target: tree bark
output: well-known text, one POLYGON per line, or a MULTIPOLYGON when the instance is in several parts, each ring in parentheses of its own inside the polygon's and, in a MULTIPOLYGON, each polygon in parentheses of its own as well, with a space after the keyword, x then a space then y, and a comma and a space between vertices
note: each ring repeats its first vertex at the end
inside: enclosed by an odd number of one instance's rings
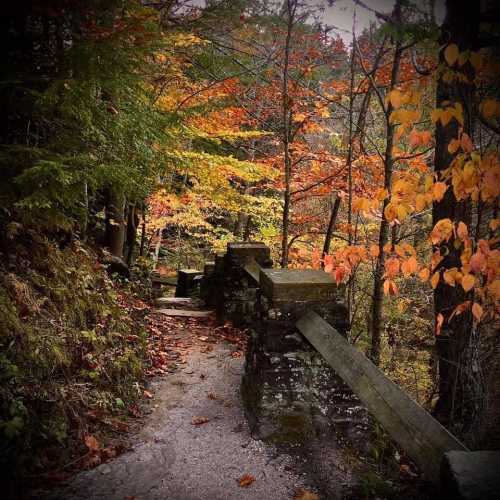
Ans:
POLYGON ((322 255, 322 262, 321 266, 324 267, 324 258, 329 252, 330 247, 333 234, 333 232, 338 215, 341 200, 339 196, 337 196, 333 204, 330 216, 330 218, 327 230, 325 237, 322 255))
MULTIPOLYGON (((455 316, 450 322, 449 317, 456 307, 465 301, 470 294, 466 294, 461 286, 451 287, 441 280, 434 292, 434 303, 436 318, 439 313, 444 317, 443 328, 440 335, 436 340, 436 348, 438 356, 439 382, 439 399, 435 409, 436 416, 444 423, 460 432, 472 421, 479 388, 475 385, 469 353, 477 347, 471 344, 471 340, 477 337, 473 333, 472 317, 470 312, 455 316)), ((460 52, 474 50, 479 25, 480 3, 460 0, 446 0, 447 11, 441 34, 441 49, 439 59, 440 67, 448 67, 443 52, 448 44, 453 43, 459 47, 460 52)), ((440 78, 437 83, 436 107, 439 108, 460 103, 464 111, 463 131, 472 137, 474 122, 473 104, 475 91, 474 80, 474 69, 469 62, 457 69, 466 77, 467 81, 454 80, 446 82, 440 78)), ((443 219, 449 219, 455 224, 461 221, 470 226, 471 210, 470 201, 457 201, 450 184, 442 200, 433 204, 433 225, 443 219)), ((449 167, 455 156, 448 152, 448 143, 457 137, 461 126, 454 118, 444 127, 439 121, 436 125, 435 138, 436 145, 434 167, 438 175, 449 167)), ((448 242, 437 249, 444 257, 437 270, 441 272, 454 267, 461 267, 460 255, 463 249, 459 241, 452 236, 448 242)))
MULTIPOLYGON (((384 247, 388 240, 389 232, 389 224, 385 215, 385 209, 388 203, 388 198, 385 198, 383 202, 378 245, 379 249, 379 253, 376 264, 374 276, 372 306, 371 323, 371 345, 370 356, 373 362, 378 365, 380 363, 383 301, 383 276, 385 260, 384 251, 384 247)), ((385 111, 386 123, 386 142, 384 168, 384 188, 390 193, 393 166, 393 153, 395 125, 390 123, 390 115, 393 109, 392 104, 389 102, 385 111)), ((398 81, 399 69, 403 50, 401 40, 398 38, 396 42, 391 74, 391 78, 389 91, 394 89, 398 81)), ((392 16, 395 22, 399 24, 401 21, 401 0, 397 0, 392 16)))
POLYGON ((282 138, 284 153, 284 164, 285 182, 283 214, 282 225, 282 244, 281 267, 285 269, 288 265, 288 256, 289 248, 288 244, 289 224, 291 197, 291 171, 292 163, 290 151, 291 121, 291 111, 290 98, 288 94, 288 88, 289 76, 288 74, 290 51, 291 38, 297 4, 296 0, 286 0, 287 32, 285 43, 282 91, 282 108, 283 130, 282 138))
POLYGON ((125 229, 126 227, 124 215, 125 207, 125 199, 123 195, 110 191, 107 201, 106 210, 106 238, 105 236, 106 246, 110 249, 111 254, 121 259, 123 258, 123 250, 125 239, 125 229))

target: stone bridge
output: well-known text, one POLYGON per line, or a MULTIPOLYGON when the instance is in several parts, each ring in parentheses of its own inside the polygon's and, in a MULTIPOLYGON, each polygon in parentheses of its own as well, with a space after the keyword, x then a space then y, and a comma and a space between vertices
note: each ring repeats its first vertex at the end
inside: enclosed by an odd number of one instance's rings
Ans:
POLYGON ((471 452, 429 414, 391 381, 345 338, 349 326, 347 310, 343 303, 344 289, 336 284, 329 274, 319 270, 273 269, 269 248, 259 242, 228 243, 227 253, 216 256, 215 261, 206 263, 204 271, 180 270, 176 296, 189 296, 200 284, 199 291, 208 306, 214 308, 219 323, 229 320, 237 325, 248 327, 250 332, 244 375, 241 388, 248 419, 255 436, 275 442, 295 442, 331 430, 338 431, 359 443, 366 442, 372 418, 378 421, 389 435, 415 462, 429 480, 441 485, 441 498, 473 499, 500 498, 500 453, 481 451, 471 452))

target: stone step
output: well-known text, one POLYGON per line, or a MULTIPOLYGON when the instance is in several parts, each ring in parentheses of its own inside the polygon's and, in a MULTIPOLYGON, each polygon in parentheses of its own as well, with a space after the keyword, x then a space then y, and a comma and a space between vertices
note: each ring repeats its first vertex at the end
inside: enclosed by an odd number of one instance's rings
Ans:
POLYGON ((153 313, 160 314, 173 317, 184 317, 201 318, 210 317, 215 312, 208 310, 187 310, 167 308, 165 309, 157 309, 153 310, 153 313))
POLYGON ((190 310, 200 310, 203 304, 201 300, 185 297, 162 297, 155 300, 155 306, 161 308, 168 308, 190 310))

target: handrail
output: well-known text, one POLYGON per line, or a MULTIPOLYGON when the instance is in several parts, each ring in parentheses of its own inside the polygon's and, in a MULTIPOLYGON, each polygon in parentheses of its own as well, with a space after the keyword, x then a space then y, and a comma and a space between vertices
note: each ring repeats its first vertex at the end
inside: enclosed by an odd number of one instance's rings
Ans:
POLYGON ((453 450, 468 451, 466 447, 423 408, 415 402, 395 384, 376 366, 315 312, 309 311, 296 323, 296 327, 311 343, 329 364, 357 395, 369 411, 388 433, 420 467, 429 480, 438 481, 441 463, 445 452, 453 450))

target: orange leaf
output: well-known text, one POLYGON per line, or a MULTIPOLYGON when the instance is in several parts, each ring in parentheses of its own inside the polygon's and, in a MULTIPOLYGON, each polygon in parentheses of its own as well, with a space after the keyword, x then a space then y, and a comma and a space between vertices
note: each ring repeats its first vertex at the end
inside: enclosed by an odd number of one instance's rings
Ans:
POLYGON ((319 500, 319 496, 314 493, 308 491, 303 489, 304 488, 300 488, 295 494, 293 498, 293 500, 319 500))
POLYGON ((469 262, 471 270, 475 272, 481 272, 485 269, 487 261, 485 256, 482 252, 478 251, 472 255, 469 262))
POLYGON ((337 284, 341 283, 347 273, 346 274, 346 269, 343 265, 335 269, 334 277, 337 284))
POLYGON ((456 282, 456 271, 457 273, 456 267, 452 269, 446 270, 443 274, 443 278, 446 283, 450 286, 454 287, 456 282))
POLYGON ((438 202, 442 200, 447 189, 447 187, 446 183, 442 182, 437 182, 433 185, 432 189, 433 199, 438 202))
POLYGON ((380 253, 379 246, 377 245, 371 245, 369 251, 370 256, 374 258, 378 257, 380 253))
POLYGON ((390 280, 386 279, 383 284, 383 291, 385 296, 387 296, 389 295, 390 285, 390 280))
POLYGON ((242 477, 237 480, 238 483, 240 487, 246 487, 250 486, 254 481, 255 483, 255 477, 249 474, 244 474, 242 477))
POLYGON ((474 275, 470 274, 466 274, 462 277, 461 284, 465 292, 469 291, 473 288, 475 283, 475 279, 474 275))
POLYGON ((432 276, 430 282, 433 289, 435 289, 436 288, 440 278, 440 276, 439 272, 435 272, 432 276))
POLYGON ((457 60, 459 56, 459 49, 457 45, 453 43, 447 46, 444 52, 444 57, 449 66, 453 66, 454 64, 457 60))
POLYGON ((88 435, 84 437, 84 442, 87 447, 91 452, 95 452, 99 450, 100 449, 100 445, 96 438, 92 435, 88 435))
POLYGON ((481 319, 483 315, 483 309, 481 305, 477 303, 474 303, 472 306, 472 313, 475 319, 479 322, 481 319))
POLYGON ((436 328, 435 333, 436 335, 440 335, 442 325, 444 321, 444 316, 440 313, 439 313, 436 318, 436 328))
POLYGON ((409 277, 412 274, 416 272, 418 267, 418 263, 415 257, 413 257, 413 256, 408 259, 402 262, 401 269, 405 277, 409 277))
POLYGON ((201 416, 197 417, 193 417, 192 420, 192 425, 201 425, 206 423, 209 422, 209 418, 201 416))
POLYGON ((400 269, 400 263, 399 259, 395 258, 390 258, 386 260, 385 265, 385 273, 387 277, 393 277, 397 275, 400 269))
POLYGON ((474 146, 471 139, 468 134, 464 133, 463 133, 461 137, 460 145, 461 145, 463 151, 465 152, 469 152, 473 151, 474 147, 474 146))
POLYGON ((428 268, 423 268, 418 274, 420 280, 424 282, 428 280, 430 275, 430 272, 428 268))

